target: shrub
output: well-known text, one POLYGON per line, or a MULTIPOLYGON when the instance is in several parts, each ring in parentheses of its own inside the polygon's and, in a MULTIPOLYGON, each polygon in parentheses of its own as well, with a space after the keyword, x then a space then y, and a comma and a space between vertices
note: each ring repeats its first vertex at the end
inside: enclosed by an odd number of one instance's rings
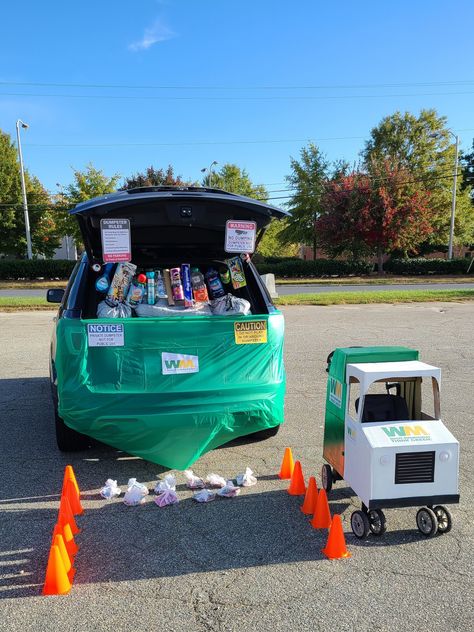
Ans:
POLYGON ((361 275, 369 274, 373 269, 373 263, 357 261, 346 261, 327 259, 320 259, 308 261, 295 258, 272 262, 268 262, 257 264, 258 270, 260 274, 274 273, 277 278, 304 278, 334 276, 361 275))
POLYGON ((435 274, 466 274, 470 261, 468 258, 458 258, 450 260, 444 259, 412 258, 410 259, 391 259, 385 263, 384 268, 387 272, 399 275, 412 275, 435 274))
POLYGON ((77 261, 63 260, 42 259, 24 260, 5 259, 0 261, 0 280, 34 279, 41 277, 48 279, 68 279, 77 261))

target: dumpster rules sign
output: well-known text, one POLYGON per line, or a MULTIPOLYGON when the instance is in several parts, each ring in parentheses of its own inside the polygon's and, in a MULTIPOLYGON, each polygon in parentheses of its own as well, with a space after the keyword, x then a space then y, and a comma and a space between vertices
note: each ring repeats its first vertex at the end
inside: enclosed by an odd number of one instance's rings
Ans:
POLYGON ((105 263, 126 262, 131 261, 130 221, 127 219, 101 219, 100 223, 101 227, 101 233, 103 260, 105 263))
POLYGON ((248 221, 229 220, 226 222, 225 241, 225 251, 229 253, 253 253, 255 249, 256 229, 256 222, 248 221))

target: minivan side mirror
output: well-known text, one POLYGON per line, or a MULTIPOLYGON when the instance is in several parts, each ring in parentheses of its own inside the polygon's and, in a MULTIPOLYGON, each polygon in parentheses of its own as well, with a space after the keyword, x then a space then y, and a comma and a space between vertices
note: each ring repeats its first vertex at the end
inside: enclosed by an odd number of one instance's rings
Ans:
POLYGON ((52 303, 61 303, 63 299, 65 291, 63 288, 59 288, 55 289, 48 289, 47 291, 46 298, 47 302, 52 303))

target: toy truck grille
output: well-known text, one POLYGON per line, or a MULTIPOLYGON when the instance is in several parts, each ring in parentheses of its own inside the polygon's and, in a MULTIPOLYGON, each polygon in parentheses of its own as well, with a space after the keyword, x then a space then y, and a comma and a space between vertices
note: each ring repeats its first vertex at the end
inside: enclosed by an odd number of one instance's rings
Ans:
POLYGON ((430 483, 434 482, 435 451, 422 452, 396 453, 395 476, 395 484, 422 483, 430 483))

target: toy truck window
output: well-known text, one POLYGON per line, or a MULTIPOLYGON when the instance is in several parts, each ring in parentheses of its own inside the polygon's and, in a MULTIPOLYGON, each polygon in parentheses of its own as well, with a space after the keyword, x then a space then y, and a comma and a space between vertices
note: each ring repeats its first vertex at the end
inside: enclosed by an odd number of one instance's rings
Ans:
POLYGON ((427 420, 440 419, 439 400, 439 388, 436 379, 427 377, 424 381, 421 377, 400 378, 395 377, 391 378, 385 378, 372 383, 365 394, 363 408, 359 416, 361 422, 427 420))
POLYGON ((360 382, 355 377, 351 376, 348 388, 347 407, 347 413, 350 418, 353 422, 357 422, 359 420, 358 407, 359 402, 361 393, 360 390, 360 382))

